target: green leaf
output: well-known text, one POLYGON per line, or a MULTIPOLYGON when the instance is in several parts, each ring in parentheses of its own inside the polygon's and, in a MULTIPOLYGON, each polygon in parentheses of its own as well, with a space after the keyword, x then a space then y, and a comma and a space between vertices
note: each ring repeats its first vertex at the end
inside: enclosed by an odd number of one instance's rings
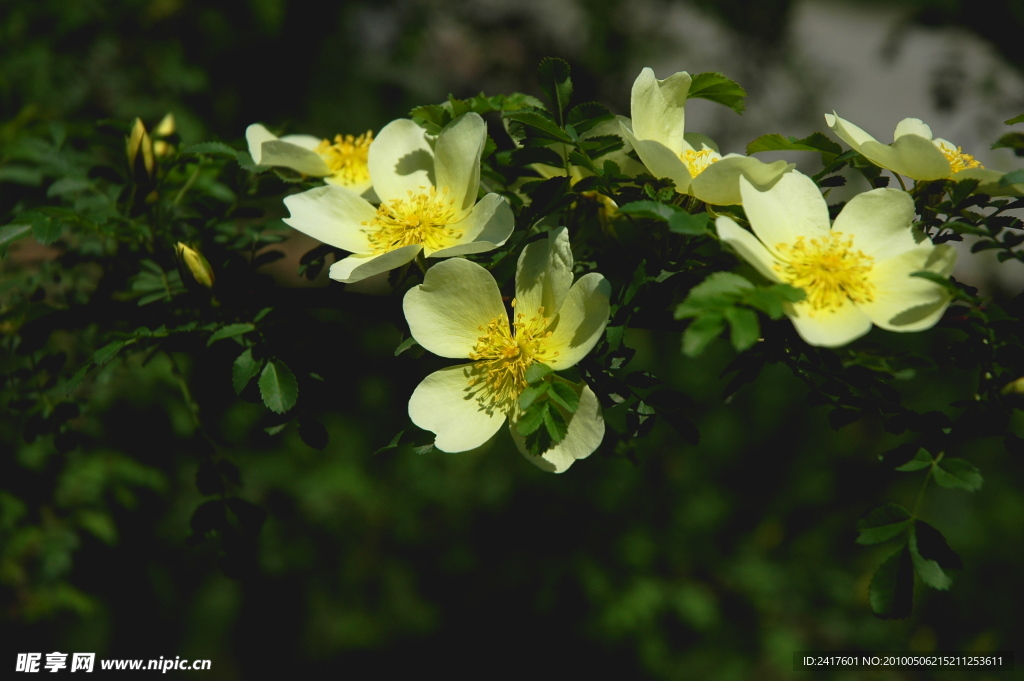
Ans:
POLYGON ((688 326, 683 335, 682 346, 683 353, 690 357, 696 357, 702 352, 710 342, 719 336, 725 327, 725 317, 719 312, 710 312, 698 317, 688 326))
POLYGON ((398 356, 407 350, 411 348, 419 345, 415 338, 410 336, 402 341, 396 348, 394 352, 394 356, 398 356))
POLYGON ((905 472, 911 472, 923 469, 929 467, 933 464, 934 460, 929 452, 923 448, 919 448, 913 459, 895 468, 895 470, 905 472))
POLYGON ((570 414, 574 414, 578 408, 579 402, 579 395, 569 383, 560 380, 555 380, 551 384, 547 397, 570 414))
POLYGON ((105 364, 115 357, 128 343, 120 339, 119 341, 113 341, 96 350, 93 356, 93 362, 98 366, 105 364))
POLYGON ((395 449, 399 446, 400 441, 404 434, 404 431, 400 431, 390 442, 390 443, 379 448, 372 453, 372 456, 376 456, 378 454, 395 449))
POLYGON ((535 131, 532 136, 538 138, 547 139, 572 144, 573 140, 553 121, 543 116, 536 112, 528 111, 511 111, 504 114, 505 119, 518 122, 531 128, 535 131))
POLYGON ((265 365, 260 377, 259 384, 262 399, 267 408, 277 413, 285 413, 293 407, 297 399, 298 388, 296 379, 288 367, 281 360, 275 359, 265 365))
POLYGON ((251 323, 235 323, 224 326, 214 332, 207 341, 207 347, 220 340, 233 337, 239 336, 257 328, 251 323))
POLYGON ((924 558, 919 551, 917 532, 915 531, 910 534, 909 547, 915 570, 924 583, 935 589, 945 591, 952 585, 952 580, 945 572, 937 561, 924 558))
POLYGON ((688 95, 688 99, 701 98, 710 100, 724 105, 732 109, 741 115, 745 108, 744 102, 746 95, 745 90, 735 82, 718 72, 705 72, 693 76, 688 95))
POLYGON ((1015 150, 1016 155, 1024 155, 1024 133, 1016 132, 1011 132, 1003 135, 992 145, 991 149, 1003 148, 1007 148, 1015 150))
POLYGON ((560 118, 568 108, 572 95, 573 89, 569 64, 563 59, 552 57, 545 57, 540 63, 538 70, 538 84, 553 106, 553 110, 558 112, 560 118))
POLYGON ((950 548, 941 532, 926 522, 917 521, 914 527, 918 551, 923 558, 937 562, 945 570, 963 570, 963 563, 959 555, 950 548))
POLYGON ((543 401, 534 403, 529 409, 522 413, 516 424, 517 431, 524 437, 531 435, 544 423, 546 413, 550 410, 549 402, 543 401))
POLYGON ((821 133, 814 133, 806 138, 800 139, 788 135, 788 137, 775 133, 760 136, 748 144, 746 151, 748 155, 768 151, 802 151, 819 152, 831 157, 826 163, 831 161, 834 157, 842 153, 842 147, 821 133))
POLYGON ((735 307, 729 307, 724 310, 725 317, 728 321, 730 326, 730 340, 735 350, 740 353, 752 346, 760 336, 760 327, 756 313, 748 309, 735 307))
POLYGON ((913 565, 909 549, 905 544, 900 550, 890 556, 877 570, 871 581, 869 589, 869 601, 874 614, 883 619, 904 619, 911 614, 913 599, 913 565))
POLYGON ((754 285, 743 276, 730 272, 717 272, 710 275, 702 282, 691 289, 688 298, 708 298, 726 295, 740 295, 749 289, 753 289, 754 285))
POLYGON ((619 208, 619 212, 639 217, 659 220, 664 221, 668 221, 677 213, 681 212, 679 208, 654 201, 641 200, 628 203, 619 208))
POLYGON ((999 181, 999 186, 1007 186, 1015 184, 1020 184, 1024 183, 1024 169, 1019 169, 1014 171, 1006 173, 999 181))
POLYGON ((540 384, 527 386, 519 396, 519 405, 521 410, 528 410, 536 400, 547 394, 549 388, 551 384, 542 381, 540 384))
POLYGON ((31 225, 27 224, 10 224, 0 227, 0 258, 6 254, 7 247, 12 243, 28 236, 32 229, 31 225))
POLYGON ((710 218, 708 213, 690 214, 680 210, 670 217, 668 221, 670 232, 689 235, 699 235, 706 234, 710 218))
POLYGON ((232 368, 232 383, 236 394, 240 394, 254 377, 258 374, 263 366, 264 361, 262 358, 258 360, 254 359, 251 348, 247 348, 234 362, 232 368))
POLYGON ((525 378, 528 384, 533 385, 539 382, 552 373, 552 369, 547 365, 540 363, 536 363, 531 365, 526 369, 525 378))
POLYGON ((857 523, 858 536, 856 540, 857 544, 868 545, 882 543, 902 534, 911 523, 911 515, 904 507, 892 503, 888 503, 872 510, 857 523))
POLYGON ((61 235, 63 230, 63 226, 62 222, 42 213, 31 213, 32 236, 42 245, 48 245, 56 241, 61 235))
POLYGON ((199 154, 225 156, 236 160, 238 152, 233 148, 221 142, 210 141, 208 142, 201 142, 185 146, 180 152, 182 154, 188 154, 201 155, 199 154))
POLYGON ((1004 122, 1007 125, 1012 125, 1024 122, 1024 114, 1009 119, 1004 122))
POLYGON ((544 424, 551 441, 551 445, 556 444, 564 439, 568 429, 568 425, 565 419, 559 411, 555 409, 548 408, 544 410, 543 419, 544 424))
POLYGON ((970 492, 979 490, 983 483, 983 478, 979 470, 966 460, 958 458, 944 458, 934 470, 933 475, 936 483, 945 488, 952 489, 963 489, 970 492))

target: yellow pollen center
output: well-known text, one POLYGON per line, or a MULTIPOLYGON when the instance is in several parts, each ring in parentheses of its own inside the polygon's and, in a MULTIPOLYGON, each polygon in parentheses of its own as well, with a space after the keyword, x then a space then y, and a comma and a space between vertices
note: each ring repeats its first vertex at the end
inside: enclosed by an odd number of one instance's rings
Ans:
POLYGON ((372 130, 357 137, 350 135, 336 135, 333 142, 327 139, 322 140, 315 150, 331 170, 333 176, 339 178, 344 185, 353 185, 365 183, 370 180, 368 165, 368 151, 373 139, 372 130))
POLYGON ((983 168, 982 164, 969 154, 963 153, 962 148, 958 146, 954 149, 951 145, 939 144, 939 148, 950 164, 951 170, 954 174, 961 171, 972 168, 983 168))
POLYGON ((367 233, 373 254, 382 254, 410 244, 422 244, 428 253, 452 246, 462 234, 461 230, 453 229, 450 224, 457 222, 459 215, 453 200, 448 198, 448 188, 439 191, 433 186, 420 189, 419 193, 407 192, 407 199, 398 199, 381 203, 373 219, 362 224, 368 226, 367 233))
POLYGON ((686 150, 680 153, 680 157, 686 166, 691 176, 695 177, 705 170, 713 163, 717 162, 720 159, 714 151, 710 149, 704 149, 700 151, 686 150))
MULTIPOLYGON (((518 411, 518 398, 527 386, 525 375, 528 367, 536 362, 545 363, 558 356, 559 352, 550 350, 549 339, 553 332, 547 330, 551 320, 544 316, 544 307, 540 307, 535 315, 529 318, 523 313, 516 314, 510 328, 504 316, 496 317, 480 329, 482 333, 469 357, 475 362, 469 371, 469 386, 483 386, 476 394, 482 409, 490 413, 497 408, 508 415, 518 411)), ((517 301, 513 298, 512 305, 514 310, 517 301)))
POLYGON ((875 259, 853 248, 853 236, 844 238, 841 232, 830 232, 827 236, 808 240, 799 236, 793 244, 778 243, 774 248, 781 262, 773 267, 784 282, 803 289, 806 295, 805 302, 809 307, 811 317, 820 311, 835 312, 849 301, 856 303, 872 302, 876 289, 869 277, 875 259))

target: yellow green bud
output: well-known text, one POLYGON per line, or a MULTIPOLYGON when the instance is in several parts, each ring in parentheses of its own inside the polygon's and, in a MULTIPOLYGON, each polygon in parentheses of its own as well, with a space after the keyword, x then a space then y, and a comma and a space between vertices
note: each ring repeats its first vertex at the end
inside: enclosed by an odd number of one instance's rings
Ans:
POLYGON ((153 143, 141 119, 136 118, 129 137, 126 142, 126 148, 129 165, 135 178, 140 181, 152 179, 155 168, 155 161, 153 143))
POLYGON ((191 279, 196 283, 207 288, 212 288, 215 278, 213 270, 209 263, 200 252, 179 241, 175 247, 183 280, 191 279))

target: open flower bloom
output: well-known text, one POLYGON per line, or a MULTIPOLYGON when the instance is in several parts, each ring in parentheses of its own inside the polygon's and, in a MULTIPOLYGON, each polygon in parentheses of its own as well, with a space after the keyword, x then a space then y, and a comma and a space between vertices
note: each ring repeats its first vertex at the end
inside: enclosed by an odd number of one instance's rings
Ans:
POLYGON ((408 263, 422 251, 426 257, 448 257, 489 251, 505 243, 512 231, 515 219, 505 198, 491 192, 477 202, 481 157, 486 137, 486 124, 477 113, 467 113, 450 122, 433 141, 413 120, 399 119, 385 126, 371 146, 368 160, 374 190, 382 203, 377 207, 347 188, 329 185, 287 197, 284 202, 291 215, 283 221, 319 241, 353 253, 331 266, 330 277, 349 284, 408 263))
POLYGON ((923 181, 945 179, 964 180, 977 178, 980 182, 978 191, 993 196, 1018 195, 1024 194, 1024 183, 1000 186, 999 181, 1005 173, 985 168, 971 155, 963 152, 962 148, 944 139, 934 139, 930 127, 917 118, 906 118, 899 122, 894 133, 894 141, 890 144, 883 144, 859 127, 839 117, 835 112, 825 115, 826 122, 839 138, 874 164, 900 175, 923 181))
POLYGON ((915 209, 912 198, 901 190, 882 188, 859 194, 846 204, 830 229, 828 207, 817 186, 809 177, 795 171, 784 176, 770 190, 760 191, 744 179, 740 181, 744 207, 754 234, 724 215, 716 220, 719 237, 770 281, 789 284, 804 290, 806 299, 785 308, 801 337, 811 345, 833 347, 843 345, 867 333, 873 324, 890 331, 918 331, 930 328, 938 321, 950 301, 947 291, 940 285, 910 273, 927 270, 947 277, 955 262, 955 251, 946 244, 934 246, 926 236, 911 229, 915 209))
POLYGON ((436 434, 435 446, 445 452, 467 451, 485 443, 508 419, 519 450, 543 470, 563 472, 576 460, 587 457, 603 440, 604 424, 600 405, 593 391, 585 384, 573 385, 579 396, 578 410, 569 417, 566 437, 539 456, 528 455, 515 426, 520 413, 519 396, 526 387, 525 370, 534 363, 544 363, 556 371, 573 366, 591 350, 603 333, 608 320, 610 285, 602 275, 589 272, 573 284, 571 249, 564 227, 544 239, 527 245, 518 262, 511 321, 494 278, 483 267, 463 259, 448 260, 429 269, 422 284, 411 289, 404 298, 404 311, 413 337, 421 346, 440 356, 472 361, 436 371, 422 381, 411 396, 408 413, 415 424, 436 434))
POLYGON ((368 153, 373 141, 373 132, 369 131, 357 137, 352 135, 336 135, 333 141, 308 135, 288 135, 279 138, 271 133, 261 124, 251 124, 245 132, 250 154, 257 165, 284 167, 312 177, 323 177, 326 182, 346 187, 358 193, 366 192, 372 186, 368 164, 368 153))
POLYGON ((690 74, 679 72, 663 80, 657 80, 651 68, 644 68, 634 83, 631 95, 631 121, 621 121, 621 130, 650 172, 657 177, 666 177, 674 180, 677 191, 713 205, 732 205, 742 202, 737 178, 744 176, 759 187, 769 185, 795 165, 780 160, 766 164, 755 158, 737 154, 721 155, 713 142, 707 136, 684 133, 685 107, 691 82, 690 74))

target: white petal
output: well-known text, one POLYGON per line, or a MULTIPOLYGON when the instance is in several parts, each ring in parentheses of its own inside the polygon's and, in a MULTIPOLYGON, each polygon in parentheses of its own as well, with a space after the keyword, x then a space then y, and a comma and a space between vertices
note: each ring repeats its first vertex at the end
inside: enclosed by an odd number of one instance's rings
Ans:
POLYGON ((307 150, 313 151, 317 149, 323 139, 311 135, 303 134, 292 134, 280 137, 280 141, 295 145, 307 150))
POLYGON ((269 132, 265 126, 257 123, 247 127, 245 134, 249 152, 256 164, 259 165, 262 154, 262 143, 278 139, 276 136, 269 132))
POLYGON ((691 180, 690 173, 676 151, 671 150, 660 142, 638 139, 623 121, 620 127, 624 138, 631 144, 650 174, 658 178, 666 177, 672 179, 678 193, 688 193, 691 180))
POLYGON ((435 157, 436 182, 439 189, 449 188, 449 195, 460 212, 468 211, 476 202, 480 175, 480 161, 486 139, 486 125, 481 117, 473 112, 469 112, 452 121, 441 132, 436 142, 434 151, 435 157))
POLYGON ((456 258, 439 263, 427 270, 423 283, 408 290, 403 302, 403 309, 413 337, 427 350, 440 356, 452 358, 467 358, 482 334, 482 328, 496 318, 501 318, 507 327, 507 316, 500 292, 492 275, 482 267, 469 261, 456 258))
POLYGON ((817 238, 830 230, 829 218, 827 205, 818 188, 810 178, 797 171, 784 173, 772 187, 762 192, 744 177, 740 178, 740 188, 743 200, 743 206, 755 234, 768 249, 773 252, 778 244, 793 244, 798 237, 817 238))
POLYGON ((894 141, 905 135, 914 135, 931 140, 934 136, 929 126, 919 119, 915 118, 907 118, 900 121, 897 125, 894 135, 894 141))
POLYGON ((517 264, 516 279, 516 311, 532 317, 542 306, 548 316, 552 315, 560 309, 573 281, 573 258, 566 227, 560 227, 548 233, 548 238, 534 241, 526 246, 521 254, 517 264))
POLYGON ((877 326, 892 331, 918 331, 930 328, 939 320, 951 300, 947 291, 939 285, 920 277, 910 277, 911 273, 928 269, 945 277, 952 271, 956 258, 956 250, 945 244, 934 247, 927 245, 878 263, 871 270, 871 280, 876 289, 873 301, 859 305, 877 326))
POLYGON ((588 273, 573 284, 548 329, 552 334, 548 339, 547 347, 549 352, 558 352, 557 356, 546 356, 541 360, 553 368, 563 369, 574 365, 587 355, 603 334, 609 315, 610 283, 599 273, 588 273))
POLYGON ((883 144, 857 126, 834 115, 826 114, 825 119, 831 129, 844 141, 876 165, 917 180, 932 180, 947 177, 951 171, 947 160, 932 142, 931 129, 916 119, 905 119, 898 124, 894 142, 890 145, 883 144))
POLYGON ((577 410, 570 418, 566 435, 563 440, 539 456, 535 456, 528 453, 525 446, 525 439, 518 432, 514 424, 509 424, 512 436, 520 452, 530 461, 545 471, 556 473, 561 473, 568 469, 574 461, 588 457, 602 443, 605 427, 601 406, 595 394, 585 383, 577 385, 566 382, 573 386, 579 397, 579 404, 577 410))
POLYGON ((744 177, 759 189, 764 190, 771 186, 781 175, 794 167, 795 165, 781 160, 767 164, 755 158, 736 154, 729 154, 712 163, 694 178, 691 183, 689 193, 700 200, 713 205, 729 205, 742 203, 742 198, 739 186, 739 178, 744 177))
POLYGON ((827 125, 836 133, 836 135, 845 142, 852 148, 859 151, 862 144, 873 141, 878 142, 875 138, 859 127, 841 118, 834 111, 833 114, 824 114, 827 125))
POLYGON ((434 252, 424 251, 428 257, 449 257, 489 251, 504 244, 513 231, 514 225, 514 218, 511 208, 506 200, 498 194, 491 193, 484 196, 460 222, 450 225, 462 233, 455 245, 434 252))
POLYGON ((434 155, 424 130, 411 120, 398 119, 385 126, 370 146, 368 157, 368 165, 375 190, 382 201, 405 199, 408 192, 418 193, 419 189, 434 186, 434 155))
POLYGON ((285 197, 284 202, 291 215, 283 220, 288 225, 326 244, 352 252, 365 254, 371 251, 366 233, 367 225, 376 215, 376 209, 358 194, 346 188, 333 185, 328 185, 285 197))
POLYGON ((918 248, 925 237, 918 231, 912 230, 910 226, 915 214, 914 202, 910 195, 900 190, 888 188, 880 188, 856 195, 845 205, 833 224, 833 231, 854 237, 853 247, 876 259, 888 258, 918 248))
POLYGON ((506 414, 481 404, 476 395, 477 390, 469 384, 472 364, 464 364, 443 369, 428 375, 415 389, 409 401, 409 417, 418 426, 436 434, 435 447, 446 452, 460 452, 476 448, 490 439, 506 420, 506 414))
POLYGON ((781 281, 774 269, 778 262, 759 240, 749 231, 741 227, 731 218, 727 216, 721 216, 716 219, 716 227, 720 240, 733 248, 741 258, 757 269, 760 274, 769 280, 775 282, 781 281))
POLYGON ((332 279, 346 283, 354 283, 375 275, 397 268, 413 260, 422 248, 420 244, 412 244, 379 255, 373 254, 355 254, 347 257, 333 264, 330 269, 329 275, 332 279))
POLYGON ((682 150, 685 122, 685 106, 692 78, 685 72, 679 72, 663 80, 657 80, 652 69, 644 68, 635 81, 631 93, 631 107, 632 131, 638 139, 657 141, 676 153, 682 150))
POLYGON ((331 170, 319 155, 313 151, 281 139, 264 142, 262 148, 260 165, 289 168, 305 175, 316 177, 321 177, 331 174, 331 170))
POLYGON ((810 345, 825 347, 836 347, 844 345, 864 335, 869 332, 873 323, 866 313, 851 302, 847 302, 835 311, 818 311, 812 316, 808 305, 804 302, 789 306, 787 312, 800 336, 810 345))

